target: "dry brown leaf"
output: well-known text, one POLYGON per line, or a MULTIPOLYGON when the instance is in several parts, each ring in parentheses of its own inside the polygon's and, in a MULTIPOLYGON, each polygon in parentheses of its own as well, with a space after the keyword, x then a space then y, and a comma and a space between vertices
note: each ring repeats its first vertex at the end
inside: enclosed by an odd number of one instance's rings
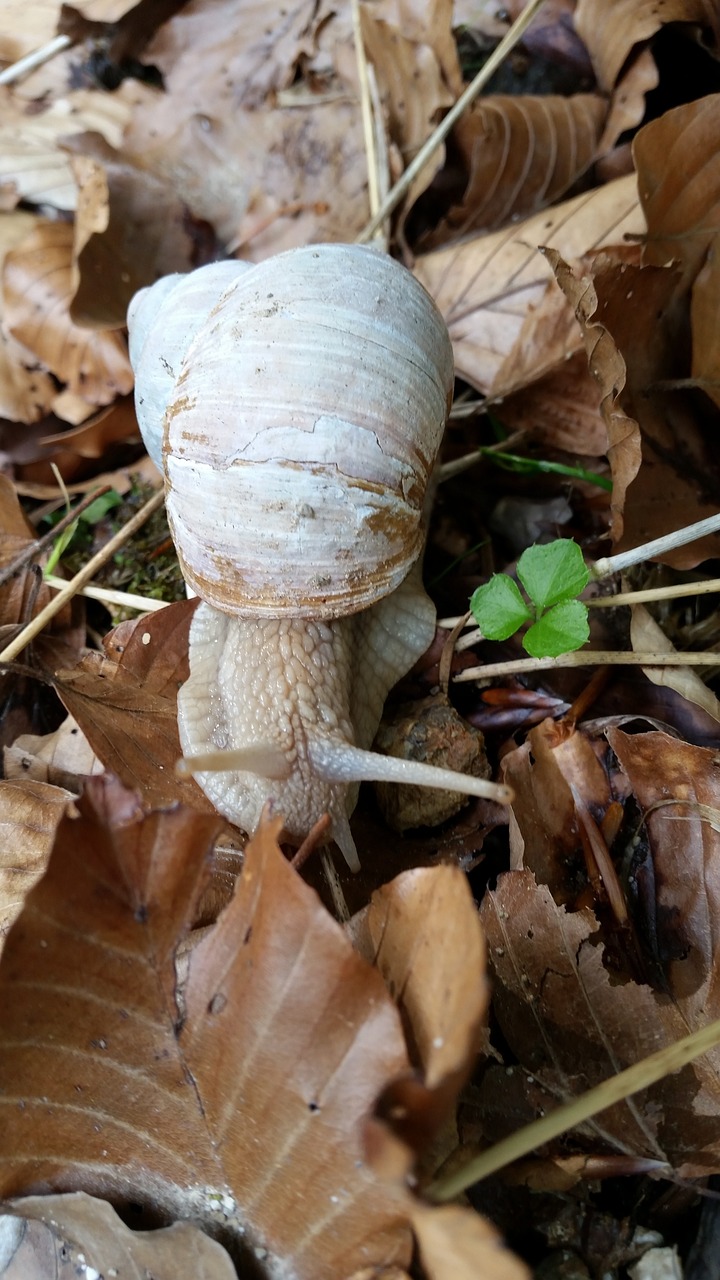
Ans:
MULTIPOLYGON (((33 0, 32 6, 21 0, 3 0, 3 26, 0 35, 0 60, 12 62, 50 41, 55 36, 61 7, 61 0, 33 0)), ((92 19, 113 22, 132 6, 137 0, 78 0, 76 7, 92 19)))
MULTIPOLYGON (((578 753, 584 735, 560 736, 560 728, 534 731, 527 746, 509 756, 507 768, 516 788, 514 870, 499 879, 497 891, 486 896, 481 909, 494 976, 494 1009, 511 1050, 549 1096, 568 1098, 718 1016, 716 923, 720 906, 720 882, 716 874, 720 837, 720 794, 714 750, 692 747, 661 732, 628 735, 610 721, 603 732, 623 772, 594 756, 602 748, 601 723, 578 753), (580 816, 592 810, 600 832, 607 819, 618 829, 612 810, 632 797, 641 816, 628 831, 636 834, 624 872, 620 864, 626 836, 614 847, 628 902, 633 903, 632 922, 619 932, 605 929, 607 906, 598 913, 557 905, 576 899, 584 859, 580 816), (639 953, 656 989, 632 979, 639 953), (553 893, 528 870, 533 863, 553 881, 553 893), (612 943, 612 959, 607 964, 602 940, 612 943), (565 843, 558 846, 558 804, 565 843)), ((714 1052, 693 1066, 593 1120, 594 1135, 618 1151, 670 1162, 688 1177, 720 1166, 720 1122, 714 1120, 720 1094, 720 1054, 714 1052)), ((548 1104, 529 1090, 527 1101, 543 1107, 548 1104)))
MULTIPOLYGON (((591 910, 570 911, 556 905, 547 887, 536 883, 531 872, 518 870, 500 876, 496 890, 487 894, 481 907, 481 919, 486 932, 493 979, 493 1010, 512 1053, 530 1071, 536 1081, 559 1100, 568 1100, 685 1033, 684 1021, 671 1004, 661 1006, 649 987, 626 983, 613 985, 603 965, 603 948, 592 941, 599 925, 591 910)), ((621 1152, 639 1154, 662 1161, 666 1159, 658 1130, 665 1119, 653 1090, 600 1114, 586 1126, 593 1139, 621 1152)), ((685 1078, 689 1106, 694 1094, 685 1078)))
POLYGON ((86 738, 72 717, 68 716, 54 733, 42 735, 20 735, 13 744, 4 748, 4 777, 11 780, 26 778, 48 783, 76 792, 80 790, 80 779, 88 775, 102 772, 103 766, 95 755, 86 738))
POLYGON ((453 29, 458 23, 452 0, 439 0, 430 7, 424 0, 371 0, 373 13, 404 33, 407 38, 419 46, 426 46, 433 50, 441 70, 444 81, 456 98, 463 90, 463 81, 453 29))
POLYGON ((532 872, 540 883, 548 885, 556 901, 562 904, 575 892, 575 886, 568 883, 567 866, 579 847, 579 833, 573 789, 593 811, 603 813, 613 798, 604 762, 599 758, 593 738, 584 733, 576 732, 571 724, 546 720, 530 732, 525 743, 507 755, 503 762, 503 776, 515 792, 510 824, 511 869, 524 868, 532 872))
POLYGON ((70 793, 60 787, 27 779, 0 781, 0 951, 8 930, 20 913, 26 895, 45 871, 57 828, 72 801, 70 793))
POLYGON ((613 177, 620 176, 620 172, 613 172, 611 167, 623 157, 627 162, 626 172, 632 171, 633 167, 629 144, 617 145, 620 135, 633 133, 641 123, 646 109, 646 95, 657 87, 659 80, 657 65, 649 48, 641 52, 629 65, 621 77, 612 94, 604 129, 598 147, 601 158, 598 169, 598 175, 604 182, 613 177))
POLYGON ((348 9, 335 14, 329 5, 300 0, 282 11, 257 2, 243 6, 243 23, 232 27, 223 6, 196 0, 162 27, 144 55, 164 72, 166 92, 162 94, 138 85, 124 85, 119 92, 131 96, 135 114, 123 145, 127 159, 150 171, 186 202, 195 216, 209 220, 222 243, 255 258, 312 240, 351 240, 368 216, 365 192, 367 172, 356 90, 348 9), (333 43, 338 25, 351 55, 343 59, 333 43), (275 94, 291 88, 291 106, 278 107, 275 94))
MULTIPOLYGON (((389 140, 396 146, 403 171, 429 136, 441 115, 453 104, 453 96, 449 91, 436 55, 423 38, 425 33, 416 21, 416 38, 410 38, 406 25, 395 25, 384 16, 391 7, 387 2, 381 6, 361 5, 362 32, 367 57, 374 69, 386 115, 386 124, 389 140)), ((445 150, 441 145, 414 180, 404 200, 404 208, 409 209, 417 198, 429 185, 444 162, 445 150)), ((437 20, 442 10, 449 14, 449 5, 445 3, 427 7, 437 20)))
POLYGON ((715 94, 669 112, 640 131, 634 144, 640 194, 648 221, 648 235, 644 255, 645 261, 658 265, 672 261, 679 262, 684 282, 691 286, 692 376, 720 406, 720 365, 718 336, 720 276, 718 245, 720 226, 720 161, 717 150, 717 116, 720 111, 720 96, 715 94))
MULTIPOLYGON (((577 276, 555 250, 547 250, 547 258, 554 270, 559 285, 574 308, 585 342, 589 370, 597 382, 600 393, 600 409, 606 424, 608 439, 607 453, 613 476, 611 537, 616 541, 623 532, 626 490, 638 474, 642 459, 640 432, 637 421, 624 409, 621 394, 627 383, 627 366, 612 335, 601 319, 596 288, 591 274, 577 276)), ((666 281, 661 278, 655 283, 665 297, 666 281)), ((625 303, 634 294, 629 282, 625 288, 625 303)), ((617 270, 624 272, 627 264, 621 264, 617 270)), ((643 314, 650 314, 647 307, 643 314)))
POLYGON ((600 87, 607 92, 611 91, 622 68, 635 46, 649 39, 665 24, 673 22, 697 23, 717 28, 717 14, 712 0, 664 0, 659 4, 654 0, 578 0, 574 21, 576 29, 588 48, 600 87))
POLYGON ((556 304, 552 304, 553 326, 562 336, 550 361, 542 349, 543 317, 539 319, 536 339, 532 340, 527 328, 533 324, 534 311, 545 297, 551 273, 548 262, 539 251, 539 246, 550 246, 573 261, 604 245, 621 243, 627 234, 641 234, 644 228, 634 175, 580 196, 513 226, 419 258, 414 271, 439 305, 450 330, 458 375, 488 395, 519 389, 513 374, 514 359, 523 359, 524 376, 531 382, 565 357, 571 321, 558 322, 556 304), (538 353, 535 370, 521 351, 529 345, 538 353))
POLYGON ((16 247, 6 255, 3 276, 7 327, 42 363, 74 392, 80 394, 92 404, 105 404, 132 389, 133 381, 125 338, 113 332, 98 333, 76 326, 69 317, 73 291, 73 227, 64 222, 38 222, 34 230, 16 247))
MULTIPOLYGON (((629 734, 612 725, 605 733, 633 792, 642 815, 652 863, 657 940, 670 991, 682 1012, 688 1031, 717 1016, 719 996, 717 931, 720 918, 720 881, 717 873, 720 857, 720 787, 715 749, 696 747, 663 733, 629 734)), ((711 1055, 695 1067, 700 1079, 704 1080, 718 1059, 711 1055)))
POLYGON ((607 428, 600 409, 600 391, 588 368, 584 351, 577 351, 570 355, 556 368, 515 394, 504 397, 496 413, 506 429, 512 432, 522 431, 546 449, 560 450, 578 456, 596 459, 606 456, 609 445, 607 428))
POLYGON ((193 268, 196 249, 186 203, 154 176, 132 166, 98 134, 83 134, 71 140, 73 154, 71 162, 79 190, 75 227, 74 294, 70 310, 75 323, 95 329, 124 327, 128 305, 134 293, 164 275, 193 268))
POLYGON ((555 96, 490 97, 483 99, 461 117, 452 135, 469 179, 461 201, 450 209, 431 238, 434 245, 478 229, 491 229, 532 214, 561 198, 593 162, 608 108, 599 96, 577 94, 570 98, 555 96))
POLYGON ((76 90, 50 104, 46 110, 39 113, 14 98, 7 89, 0 96, 0 188, 11 187, 16 195, 16 202, 21 200, 38 205, 50 205, 60 210, 73 211, 77 203, 77 188, 68 155, 61 149, 61 141, 68 135, 87 130, 99 131, 114 146, 119 146, 129 115, 129 107, 117 96, 90 90, 76 90))
MULTIPOLYGON (((223 6, 195 0, 160 30, 144 55, 162 68, 167 92, 161 95, 142 86, 123 86, 120 91, 133 106, 134 117, 123 144, 129 160, 154 173, 188 205, 195 216, 210 221, 226 248, 254 261, 301 243, 354 239, 368 218, 367 159, 361 126, 357 63, 350 7, 296 0, 290 8, 257 3, 243 5, 243 25, 233 30, 223 6)), ((392 159, 400 168, 435 127, 434 116, 450 104, 461 83, 451 32, 450 0, 431 6, 384 0, 361 9, 368 47, 388 116, 392 159)), ((442 158, 439 152, 419 184, 424 186, 442 158)))
MULTIPOLYGON (((687 700, 700 706, 714 719, 720 722, 720 701, 695 671, 688 667, 643 667, 644 674, 655 684, 672 688, 687 700)), ((648 653, 676 653, 675 647, 645 607, 640 604, 631 607, 630 637, 633 650, 648 653)))
POLYGON ((442 866, 435 868, 417 868, 401 874, 374 894, 365 919, 372 947, 371 957, 412 1029, 412 1038, 427 1087, 437 1089, 451 1081, 456 1092, 477 1050, 487 1004, 484 940, 478 926, 477 911, 464 874, 456 867, 442 866))
POLYGON ((27 1197, 8 1203, 0 1219, 0 1231, 8 1260, 2 1271, 2 1280, 47 1280, 51 1273, 55 1280, 72 1280, 76 1277, 129 1276, 152 1276, 153 1280, 236 1280, 237 1273, 225 1249, 190 1223, 175 1223, 168 1227, 152 1231, 136 1232, 126 1226, 107 1202, 78 1192, 65 1195, 27 1197))
MULTIPOLYGON (((410 1220, 417 1204, 401 1184, 381 1181, 367 1164, 363 1137, 375 1100, 384 1086, 409 1068, 399 1017, 378 972, 366 963, 279 852, 275 838, 280 821, 267 825, 248 848, 234 900, 192 952, 181 1026, 175 1003, 174 952, 190 922, 207 873, 206 856, 219 820, 177 809, 144 817, 135 798, 110 779, 90 779, 78 819, 62 822, 46 875, 30 894, 0 964, 0 1110, 4 1116, 0 1192, 5 1196, 43 1190, 81 1190, 149 1200, 156 1211, 193 1219, 212 1232, 220 1225, 239 1256, 246 1248, 262 1275, 328 1280, 370 1267, 406 1266, 410 1255, 410 1220)), ((478 1239, 476 1268, 492 1280, 497 1241, 493 1235, 487 1258, 478 1239)))
POLYGON ((447 1206, 437 1209, 417 1208, 413 1214, 413 1224, 418 1240, 421 1257, 429 1280, 478 1280, 481 1275, 483 1280, 528 1280, 529 1272, 503 1248, 497 1233, 479 1216, 460 1206, 447 1206), (484 1264, 482 1270, 477 1270, 481 1257, 484 1264))
MULTIPOLYGON (((35 422, 43 416, 52 402, 55 392, 53 381, 49 374, 39 369, 36 358, 8 333, 3 319, 0 329, 0 415, 14 421, 35 422)), ((23 241, 33 230, 37 221, 34 215, 24 211, 4 213, 0 221, 0 266, 4 261, 7 253, 23 241)))
MULTIPOLYGON (((112 446, 121 443, 140 442, 140 432, 132 398, 127 397, 117 401, 113 405, 94 413, 75 428, 44 436, 41 443, 45 446, 56 446, 60 460, 56 459, 63 478, 67 478, 66 468, 70 465, 70 459, 102 459, 112 446)), ((59 396, 54 405, 54 411, 60 418, 71 411, 71 406, 65 407, 59 396)))
POLYGON ((680 260, 686 281, 694 278, 720 228, 720 161, 716 145, 718 113, 720 109, 720 95, 711 95, 670 111, 643 128, 634 140, 633 149, 638 175, 638 187, 648 226, 648 233, 644 251, 644 261, 657 266, 680 260))
POLYGON ((105 639, 106 656, 89 652, 74 669, 57 672, 54 687, 69 712, 74 717, 103 765, 129 786, 137 788, 148 807, 159 807, 180 801, 204 812, 216 812, 193 779, 179 779, 173 769, 182 752, 177 731, 177 688, 187 677, 188 630, 196 602, 186 601, 117 627, 105 639))
MULTIPOLYGON (((590 368, 602 391, 601 409, 607 425, 609 440, 608 456, 613 476, 611 535, 618 550, 636 546, 695 520, 714 514, 716 507, 706 499, 706 476, 714 467, 712 442, 707 439, 688 399, 668 395, 662 383, 684 373, 682 363, 684 349, 682 315, 677 306, 678 276, 671 268, 637 267, 632 262, 616 261, 618 254, 601 256, 588 274, 578 277, 551 252, 547 255, 554 264, 559 283, 574 305, 584 335, 590 368)), ((709 537, 662 555, 662 562, 689 568, 718 551, 718 538, 709 537)))

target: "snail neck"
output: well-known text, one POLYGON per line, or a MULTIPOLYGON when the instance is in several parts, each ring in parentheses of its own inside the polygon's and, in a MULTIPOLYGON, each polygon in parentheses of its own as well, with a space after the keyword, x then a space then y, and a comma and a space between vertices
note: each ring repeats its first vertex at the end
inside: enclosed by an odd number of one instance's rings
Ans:
POLYGON ((178 696, 178 725, 184 757, 205 757, 206 770, 193 769, 198 783, 217 809, 244 829, 252 833, 268 800, 283 818, 287 835, 301 840, 325 811, 331 815, 331 832, 352 865, 357 859, 346 819, 356 800, 358 786, 319 777, 311 760, 310 743, 317 738, 340 749, 355 742, 350 710, 355 626, 352 616, 327 622, 289 618, 253 619, 231 617, 202 602, 194 615, 190 635, 190 676, 178 696), (232 763, 224 763, 218 753, 232 752, 232 763))

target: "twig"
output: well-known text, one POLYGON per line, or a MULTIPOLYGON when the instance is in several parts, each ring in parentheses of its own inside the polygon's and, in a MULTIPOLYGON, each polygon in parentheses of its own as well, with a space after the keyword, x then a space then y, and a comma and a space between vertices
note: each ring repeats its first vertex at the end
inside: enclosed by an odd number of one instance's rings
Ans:
POLYGON ((43 629, 48 622, 62 609, 67 602, 83 588, 124 543, 128 541, 146 521, 164 502, 164 492, 160 490, 150 498, 136 514, 128 522, 64 587, 19 633, 0 653, 0 662, 11 662, 43 629))
POLYGON ((512 49, 518 42, 546 0, 532 0, 516 20, 483 67, 463 93, 446 116, 423 146, 357 238, 357 243, 366 243, 398 205, 418 175, 428 162, 437 148, 444 140, 458 119, 489 81, 512 49))
MULTIPOLYGON (((85 597, 118 607, 138 610, 142 612, 151 612, 158 611, 167 607, 169 602, 112 589, 88 585, 76 593, 85 597)), ((46 585, 56 590, 61 590, 68 585, 68 581, 53 575, 45 575, 43 580, 46 585)))
POLYGON ((600 1112, 659 1081, 693 1061, 720 1043, 720 1020, 716 1020, 608 1079, 571 1102, 558 1108, 469 1161, 464 1167, 430 1185, 425 1192, 430 1198, 440 1201, 451 1200, 472 1185, 596 1115, 600 1112))
POLYGON ((702 652, 655 653, 647 652, 606 651, 586 651, 582 650, 551 657, 518 659, 465 669, 454 677, 454 683, 493 678, 511 674, 524 674, 563 667, 581 667, 595 665, 625 665, 659 667, 706 666, 720 666, 720 653, 702 652))
POLYGON ((674 531, 664 536, 645 543, 631 550, 595 561, 591 568, 592 577, 596 580, 604 578, 638 563, 664 554, 669 551, 720 530, 720 514, 708 518, 674 531))
POLYGON ((720 592, 720 578, 690 583, 677 584, 653 589, 651 588, 636 591, 620 593, 610 596, 592 598, 585 601, 588 607, 612 607, 660 601, 667 599, 690 597, 720 592))
POLYGON ((375 137, 367 60, 362 32, 360 5, 359 0, 352 0, 351 6, 354 40, 360 92, 361 117, 362 123, 368 175, 368 194, 371 217, 375 215, 380 205, 377 160, 375 137))
POLYGON ((467 620, 470 616, 469 612, 465 617, 459 619, 447 638, 444 644, 439 664, 438 677, 438 682, 443 693, 447 698, 449 686, 452 662, 457 642, 460 635, 466 624, 467 620))
POLYGON ((58 35, 41 47, 25 55, 0 72, 0 85, 5 85, 13 83, 29 72, 42 65, 74 43, 68 35, 58 35))
POLYGON ((72 510, 67 513, 51 530, 35 541, 29 544, 7 565, 0 572, 0 587, 40 554, 98 498, 108 492, 112 486, 106 485, 91 492, 72 510))

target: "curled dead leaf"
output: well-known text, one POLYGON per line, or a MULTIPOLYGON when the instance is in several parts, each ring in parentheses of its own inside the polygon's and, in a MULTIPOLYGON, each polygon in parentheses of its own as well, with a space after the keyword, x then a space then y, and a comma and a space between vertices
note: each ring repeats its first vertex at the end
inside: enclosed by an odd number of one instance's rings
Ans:
POLYGON ((73 228, 65 222, 39 222, 27 237, 6 255, 3 276, 7 327, 14 337, 34 353, 39 361, 74 392, 93 404, 105 404, 132 389, 133 379, 124 337, 112 332, 97 333, 75 325, 69 316, 73 292, 73 228))
MULTIPOLYGON (((634 176, 615 181, 512 226, 418 258, 414 271, 440 307, 450 331, 458 375, 487 395, 501 394, 520 385, 513 373, 514 362, 523 358, 523 349, 530 339, 526 322, 533 324, 534 309, 544 299, 551 275, 549 263, 538 250, 541 245, 555 248, 564 258, 574 260, 603 245, 621 243, 626 235, 641 234, 644 228, 634 176)), ((536 362, 533 368, 524 360, 524 376, 527 383, 552 367, 580 344, 575 337, 568 346, 563 336, 575 327, 569 306, 570 325, 559 326, 563 337, 554 360, 548 361, 539 331, 535 342, 536 362)), ((536 321, 543 331, 547 320, 542 313, 536 321)))
POLYGON ((571 97, 542 96, 490 97, 482 99, 461 117, 452 135, 469 179, 461 200, 451 208, 431 238, 430 244, 443 244, 451 235, 460 236, 481 228, 489 230, 533 214, 561 198, 593 162, 606 113, 606 104, 599 96, 578 94, 571 97))

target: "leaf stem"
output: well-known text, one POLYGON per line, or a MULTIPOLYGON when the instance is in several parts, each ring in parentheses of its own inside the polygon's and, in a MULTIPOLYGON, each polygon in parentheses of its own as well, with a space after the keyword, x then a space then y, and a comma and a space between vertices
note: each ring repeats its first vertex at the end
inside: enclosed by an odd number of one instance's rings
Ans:
POLYGON ((716 1020, 604 1081, 578 1098, 552 1111, 471 1160, 462 1168, 430 1185, 425 1193, 431 1200, 444 1201, 452 1199, 475 1183, 582 1123, 604 1110, 680 1069, 720 1043, 720 1020, 716 1020))
POLYGON ((0 570, 0 587, 8 581, 18 572, 45 550, 67 528, 99 497, 110 491, 111 486, 106 484, 90 492, 75 508, 70 511, 52 528, 40 538, 30 543, 8 564, 0 570))
POLYGON ((591 577, 597 580, 603 578, 649 559, 663 555, 672 550, 720 530, 720 513, 645 543, 631 550, 609 557, 599 559, 590 565, 591 577))
POLYGON ((114 554, 147 520, 164 502, 164 490, 159 490, 140 509, 63 588, 19 633, 0 653, 0 663, 9 662, 15 659, 44 628, 47 623, 89 582, 95 574, 114 554))
POLYGON ((455 676, 453 683, 492 678, 513 674, 523 674, 563 667, 575 667, 615 665, 647 666, 654 667, 720 666, 720 653, 706 652, 688 652, 666 653, 580 650, 552 657, 518 659, 469 668, 455 676))
POLYGON ((414 181, 465 110, 475 99, 519 40, 546 0, 530 0, 529 4, 518 17, 471 83, 467 87, 444 119, 423 146, 356 239, 356 243, 366 243, 398 205, 414 181))
POLYGON ((720 592, 720 578, 690 583, 685 583, 621 593, 610 596, 592 598, 585 601, 588 607, 611 607, 661 601, 667 599, 690 597, 720 592))

